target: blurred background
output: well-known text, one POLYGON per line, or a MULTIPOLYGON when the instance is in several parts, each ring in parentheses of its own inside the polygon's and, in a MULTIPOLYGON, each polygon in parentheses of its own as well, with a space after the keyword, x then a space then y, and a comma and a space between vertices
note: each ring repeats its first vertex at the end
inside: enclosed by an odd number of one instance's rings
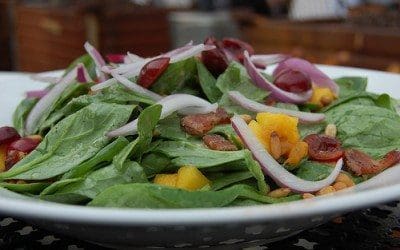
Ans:
POLYGON ((266 53, 286 53, 302 57, 316 63, 361 67, 394 72, 400 72, 400 0, 250 0, 114 0, 110 1, 100 0, 95 1, 59 0, 46 1, 32 0, 21 1, 13 0, 0 0, 0 70, 15 70, 36 72, 64 68, 75 58, 84 53, 83 44, 87 39, 104 54, 111 53, 125 53, 129 51, 142 56, 152 56, 184 44, 190 41, 203 42, 206 37, 212 35, 218 38, 227 37, 238 37, 252 44, 257 54, 266 53))

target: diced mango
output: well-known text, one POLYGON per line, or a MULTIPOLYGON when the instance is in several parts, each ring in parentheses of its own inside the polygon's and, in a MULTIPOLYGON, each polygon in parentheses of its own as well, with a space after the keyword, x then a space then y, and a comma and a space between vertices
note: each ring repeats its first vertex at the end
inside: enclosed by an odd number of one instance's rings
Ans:
POLYGON ((178 176, 176 184, 176 187, 188 190, 196 190, 201 188, 208 184, 210 184, 210 182, 196 167, 192 166, 182 166, 178 171, 178 176))
POLYGON ((293 166, 297 166, 303 158, 307 156, 308 152, 308 144, 302 141, 298 141, 291 150, 287 159, 285 162, 285 163, 290 165, 293 166))
POLYGON ((0 172, 4 172, 6 169, 5 163, 6 159, 7 149, 6 145, 1 145, 0 148, 0 172))
POLYGON ((248 125, 254 134, 265 148, 269 151, 270 151, 270 137, 263 129, 259 123, 253 120, 248 124, 248 125))
POLYGON ((276 132, 279 136, 281 140, 286 140, 290 143, 296 143, 300 138, 297 126, 298 124, 298 118, 289 116, 284 114, 260 113, 258 113, 256 119, 261 126, 263 130, 269 138, 272 132, 276 132))
POLYGON ((309 103, 317 105, 320 107, 322 107, 326 106, 336 99, 336 97, 334 93, 328 88, 323 88, 313 87, 313 93, 311 99, 310 97, 309 103))
POLYGON ((157 174, 154 179, 153 182, 156 184, 173 187, 176 187, 177 180, 178 178, 178 174, 157 174))

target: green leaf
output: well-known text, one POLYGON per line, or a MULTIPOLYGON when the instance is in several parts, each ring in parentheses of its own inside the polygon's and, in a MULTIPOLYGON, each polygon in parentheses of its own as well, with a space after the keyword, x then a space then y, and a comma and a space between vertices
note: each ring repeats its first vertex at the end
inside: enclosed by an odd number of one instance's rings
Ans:
POLYGON ((157 134, 157 137, 165 139, 174 140, 186 140, 190 138, 191 136, 182 130, 180 123, 180 119, 175 113, 174 115, 170 115, 170 116, 159 121, 157 128, 156 126, 155 134, 157 134))
POLYGON ((229 91, 234 90, 241 92, 246 97, 255 101, 262 101, 268 94, 266 91, 259 88, 254 85, 251 80, 247 73, 246 69, 241 64, 236 62, 232 62, 223 74, 220 75, 217 80, 216 85, 223 94, 219 102, 220 105, 225 108, 228 112, 233 113, 245 114, 250 113, 244 109, 230 101, 228 94, 229 91))
POLYGON ((22 193, 37 194, 39 193, 48 186, 51 184, 49 183, 42 182, 40 183, 30 183, 18 184, 10 183, 2 182, 4 183, 0 183, 0 187, 2 187, 14 192, 22 193))
POLYGON ((18 131, 20 135, 24 135, 25 131, 24 127, 25 125, 26 119, 28 115, 37 102, 39 100, 35 98, 28 98, 23 100, 22 100, 17 107, 13 114, 13 122, 14 128, 18 131))
POLYGON ((329 175, 333 169, 333 167, 319 162, 311 161, 303 161, 298 167, 296 172, 296 176, 305 180, 312 181, 318 181, 324 179, 329 176, 329 175))
POLYGON ((249 170, 257 181, 258 188, 261 193, 266 194, 270 191, 270 187, 267 184, 265 180, 264 175, 259 164, 259 163, 254 160, 250 151, 246 150, 245 153, 245 161, 247 166, 249 170))
POLYGON ((368 81, 367 77, 343 77, 335 79, 335 82, 339 85, 340 89, 340 97, 346 96, 359 92, 365 92, 366 90, 367 85, 368 81))
POLYGON ((201 87, 204 93, 207 97, 210 102, 214 103, 218 101, 221 98, 222 94, 220 90, 216 87, 216 80, 213 75, 209 72, 202 62, 201 63, 198 59, 196 62, 199 81, 201 87))
POLYGON ((169 158, 166 156, 162 154, 156 153, 151 153, 144 156, 141 162, 141 166, 142 165, 147 176, 150 177, 154 176, 156 174, 162 173, 166 171, 171 162, 169 158))
POLYGON ((224 173, 215 173, 207 176, 208 180, 209 178, 211 182, 211 190, 216 191, 231 185, 235 183, 240 182, 244 180, 249 179, 253 177, 253 174, 249 171, 238 171, 240 172, 224 173))
POLYGON ((196 59, 192 57, 188 59, 174 63, 170 64, 166 70, 156 81, 151 87, 151 90, 159 94, 164 95, 171 95, 169 94, 180 92, 180 90, 186 87, 190 86, 191 83, 196 82, 196 76, 197 70, 196 63, 196 59))
MULTIPOLYGON (((262 195, 250 187, 245 185, 237 185, 218 191, 189 191, 152 184, 127 184, 123 185, 117 185, 109 188, 102 192, 89 203, 90 206, 113 207, 146 208, 192 208, 221 207, 228 206, 238 199, 249 199, 264 203, 278 203, 284 201, 289 201, 289 199, 284 200, 262 195)), ((300 199, 300 195, 291 196, 291 200, 295 200, 300 199)))
POLYGON ((93 157, 67 172, 62 176, 62 179, 69 179, 73 178, 82 177, 94 169, 101 163, 106 162, 110 162, 113 160, 114 156, 118 154, 129 142, 128 140, 123 137, 118 137, 118 138, 103 148, 93 157))
POLYGON ((132 111, 132 106, 113 104, 98 103, 92 104, 69 116, 54 126, 35 150, 16 164, 13 168, 6 172, 0 173, 0 179, 45 180, 60 175, 79 165, 92 157, 105 146, 109 143, 109 138, 106 137, 106 132, 117 128, 126 123, 132 111))

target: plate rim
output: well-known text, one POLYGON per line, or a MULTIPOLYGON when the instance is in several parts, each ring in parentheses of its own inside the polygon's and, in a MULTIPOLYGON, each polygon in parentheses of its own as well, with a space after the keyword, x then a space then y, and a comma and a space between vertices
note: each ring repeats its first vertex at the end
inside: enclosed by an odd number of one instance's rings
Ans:
MULTIPOLYGON (((381 187, 363 191, 338 193, 309 200, 303 200, 277 204, 270 204, 251 206, 216 208, 176 209, 144 209, 122 208, 103 208, 61 204, 53 202, 41 201, 29 198, 23 199, 16 199, 3 196, 2 193, 7 192, 14 193, 3 188, 0 193, 0 212, 9 215, 26 218, 43 219, 79 223, 123 225, 196 225, 234 223, 260 222, 271 221, 302 217, 318 217, 325 214, 340 213, 395 200, 400 198, 400 183, 394 185, 381 187)), ((361 74, 381 74, 393 76, 400 78, 400 74, 359 68, 339 66, 321 65, 317 67, 328 69, 341 69, 355 71, 354 75, 361 74)), ((4 73, 27 77, 27 72, 0 72, 0 79, 4 73)))

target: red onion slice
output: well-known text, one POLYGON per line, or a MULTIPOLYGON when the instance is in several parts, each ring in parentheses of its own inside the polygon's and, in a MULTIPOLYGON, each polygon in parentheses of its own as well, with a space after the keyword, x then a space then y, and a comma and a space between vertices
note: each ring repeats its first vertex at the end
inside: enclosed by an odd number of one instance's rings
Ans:
POLYGON ((112 73, 112 76, 119 82, 129 89, 135 92, 139 93, 152 99, 153 100, 157 101, 162 99, 162 96, 159 95, 131 81, 125 77, 114 73, 112 73))
POLYGON ((31 79, 37 81, 44 82, 52 84, 54 84, 60 81, 60 77, 46 76, 45 76, 41 74, 34 74, 30 76, 31 79))
POLYGON ((46 95, 38 101, 29 114, 26 121, 25 128, 26 132, 28 135, 33 133, 37 124, 42 116, 49 108, 59 97, 63 92, 70 84, 74 83, 77 73, 77 66, 66 75, 49 91, 47 95, 46 95))
MULTIPOLYGON (((184 109, 188 110, 188 108, 198 108, 197 111, 200 111, 200 108, 205 113, 215 112, 218 106, 216 104, 212 104, 205 100, 195 96, 187 94, 173 94, 165 97, 156 103, 162 105, 162 109, 160 119, 162 119, 170 115, 176 111, 184 109)), ((112 138, 113 137, 131 135, 137 134, 137 124, 138 120, 136 119, 131 122, 115 130, 108 133, 107 136, 112 138)))
POLYGON ((49 91, 48 89, 44 89, 42 90, 36 90, 28 91, 26 92, 26 96, 29 98, 39 98, 39 99, 45 96, 49 91))
POLYGON ((124 63, 127 64, 136 62, 144 60, 145 58, 139 56, 135 54, 128 52, 127 51, 127 55, 124 58, 124 63))
POLYGON ((297 58, 290 58, 285 60, 278 64, 273 73, 274 78, 275 77, 285 70, 289 68, 290 69, 299 71, 308 75, 311 79, 314 84, 318 86, 323 87, 330 88, 337 96, 339 93, 339 86, 330 78, 311 63, 303 59, 297 58))
POLYGON ((107 78, 103 72, 101 70, 102 67, 106 65, 105 61, 101 55, 97 50, 96 48, 92 46, 89 42, 84 43, 84 47, 87 52, 91 57, 95 63, 96 66, 98 70, 98 76, 100 81, 105 81, 107 78))
POLYGON ((311 113, 285 109, 268 106, 249 99, 239 92, 237 91, 229 91, 228 93, 230 100, 244 108, 251 111, 256 112, 267 112, 277 114, 285 114, 290 116, 297 117, 301 123, 317 123, 322 121, 325 119, 325 115, 321 113, 311 113))
POLYGON ((335 181, 342 167, 343 163, 342 159, 338 160, 335 167, 327 178, 319 181, 310 181, 304 180, 292 174, 279 164, 265 149, 254 135, 244 120, 239 116, 235 115, 231 120, 233 128, 249 150, 252 152, 254 158, 260 165, 265 175, 269 176, 281 187, 286 187, 291 189, 292 191, 300 193, 307 192, 315 192, 329 185, 335 181))
POLYGON ((259 68, 264 68, 264 69, 269 65, 278 63, 287 59, 291 56, 283 54, 282 54, 258 54, 250 56, 251 61, 259 68))
POLYGON ((93 82, 93 81, 88 72, 86 68, 83 63, 79 63, 77 66, 77 80, 82 83, 86 83, 93 82))
POLYGON ((244 51, 244 65, 250 77, 257 87, 271 91, 271 96, 280 101, 285 102, 299 104, 305 103, 309 100, 312 95, 312 90, 307 91, 303 94, 297 94, 285 91, 279 88, 264 78, 252 62, 247 51, 244 51))

